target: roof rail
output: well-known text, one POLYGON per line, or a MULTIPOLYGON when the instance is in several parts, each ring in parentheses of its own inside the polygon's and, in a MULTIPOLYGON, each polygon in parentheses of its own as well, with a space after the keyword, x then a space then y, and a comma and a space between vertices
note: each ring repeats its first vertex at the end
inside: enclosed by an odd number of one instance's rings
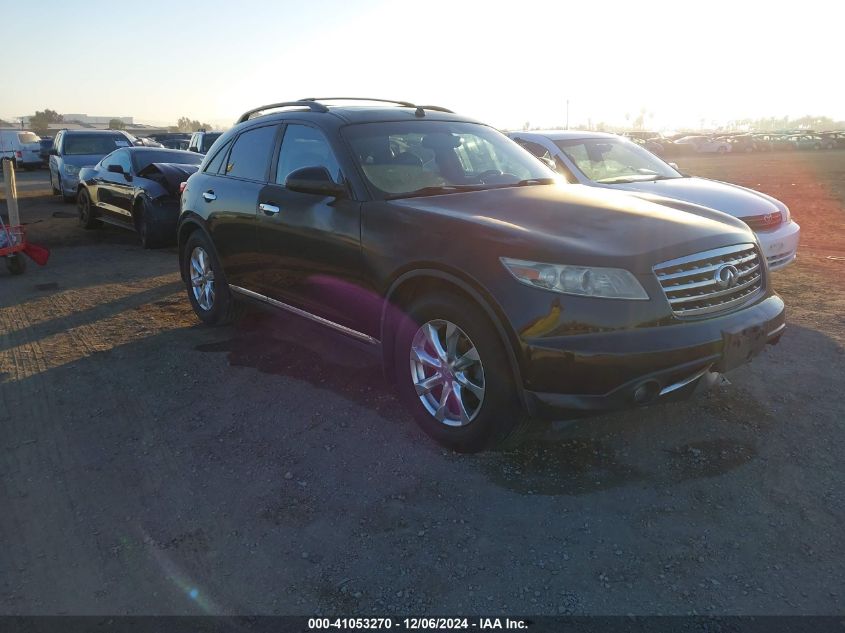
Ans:
POLYGON ((326 98, 310 98, 302 99, 301 101, 313 102, 320 103, 328 101, 363 101, 379 103, 388 103, 397 105, 402 107, 415 108, 417 116, 424 116, 424 110, 430 110, 448 113, 454 113, 450 110, 441 106, 429 105, 417 105, 407 101, 376 98, 354 97, 330 97, 326 98))
POLYGON ((299 101, 282 102, 266 105, 252 109, 244 113, 237 121, 238 124, 247 121, 255 114, 267 110, 285 107, 305 107, 315 112, 328 112, 328 107, 314 101, 301 100, 299 101))
POLYGON ((327 98, 306 98, 301 101, 315 102, 336 101, 363 101, 381 103, 389 103, 399 105, 403 107, 417 107, 413 104, 406 101, 394 100, 377 98, 355 97, 329 97, 327 98))

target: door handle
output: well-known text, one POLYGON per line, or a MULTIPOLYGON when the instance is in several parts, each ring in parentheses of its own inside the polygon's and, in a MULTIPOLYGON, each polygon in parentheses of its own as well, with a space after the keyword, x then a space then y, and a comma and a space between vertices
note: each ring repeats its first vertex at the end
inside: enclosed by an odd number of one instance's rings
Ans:
POLYGON ((209 190, 209 191, 203 193, 202 196, 204 200, 208 202, 216 200, 217 197, 213 191, 209 190))
POLYGON ((274 205, 265 203, 259 203, 259 209, 263 211, 267 215, 274 215, 280 213, 280 208, 274 205))

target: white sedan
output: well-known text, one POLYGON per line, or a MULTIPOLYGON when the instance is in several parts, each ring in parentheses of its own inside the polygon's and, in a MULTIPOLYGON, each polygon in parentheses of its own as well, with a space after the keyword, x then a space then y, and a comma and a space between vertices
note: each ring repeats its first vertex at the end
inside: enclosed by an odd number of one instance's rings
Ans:
POLYGON ((703 178, 687 176, 642 147, 620 136, 596 132, 563 131, 533 132, 509 132, 509 136, 533 154, 551 164, 571 183, 627 191, 636 194, 669 198, 712 208, 742 219, 755 233, 771 270, 784 268, 796 258, 800 236, 800 226, 791 219, 789 210, 784 203, 766 194, 733 184, 703 178))

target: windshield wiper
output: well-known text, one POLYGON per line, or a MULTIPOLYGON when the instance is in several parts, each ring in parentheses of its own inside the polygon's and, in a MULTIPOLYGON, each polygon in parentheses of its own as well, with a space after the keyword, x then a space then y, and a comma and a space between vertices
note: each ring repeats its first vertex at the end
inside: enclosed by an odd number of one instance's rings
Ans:
POLYGON ((678 178, 674 176, 665 176, 656 174, 642 175, 607 178, 594 181, 601 184, 623 184, 641 182, 651 182, 660 180, 673 179, 678 178))
POLYGON ((430 186, 421 188, 413 191, 401 193, 393 194, 385 196, 385 200, 390 200, 404 198, 418 197, 436 195, 477 190, 484 189, 489 187, 485 185, 442 185, 438 186, 430 186))
POLYGON ((547 178, 532 178, 524 179, 512 184, 506 186, 518 186, 541 185, 547 185, 556 183, 556 178, 545 177, 547 178))
POLYGON ((521 186, 540 185, 555 184, 555 178, 528 178, 512 183, 487 183, 467 185, 449 185, 431 186, 408 192, 388 195, 384 198, 388 200, 436 195, 460 192, 476 191, 521 186))

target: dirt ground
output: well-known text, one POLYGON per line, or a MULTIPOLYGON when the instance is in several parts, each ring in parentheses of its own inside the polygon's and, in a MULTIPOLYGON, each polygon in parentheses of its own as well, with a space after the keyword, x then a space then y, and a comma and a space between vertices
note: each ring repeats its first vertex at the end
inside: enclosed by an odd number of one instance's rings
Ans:
POLYGON ((684 158, 681 169, 758 188, 785 201, 802 227, 800 259, 773 279, 789 308, 789 328, 779 346, 729 375, 730 384, 686 402, 538 427, 522 448, 473 456, 456 455, 434 446, 402 411, 374 361, 346 342, 291 318, 254 313, 235 327, 211 329, 197 325, 178 279, 174 250, 142 251, 133 234, 110 228, 88 233, 76 226, 75 208, 49 196, 46 171, 21 175, 21 211, 33 241, 52 248, 50 264, 13 278, 0 266, 0 613, 5 614, 654 614, 845 614, 845 214, 845 151, 684 158))

